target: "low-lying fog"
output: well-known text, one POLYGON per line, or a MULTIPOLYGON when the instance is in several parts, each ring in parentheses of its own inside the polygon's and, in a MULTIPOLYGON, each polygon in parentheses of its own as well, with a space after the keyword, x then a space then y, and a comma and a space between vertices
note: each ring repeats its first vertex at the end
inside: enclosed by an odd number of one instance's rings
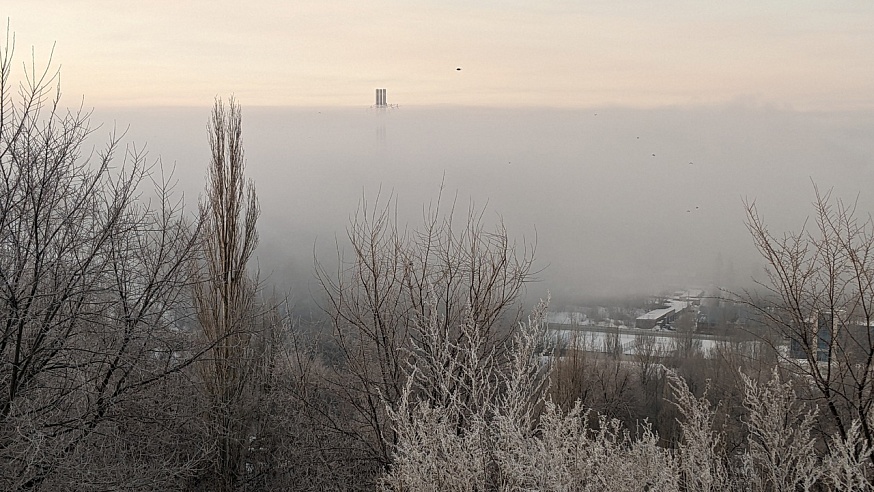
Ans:
MULTIPOLYGON (((445 180, 445 198, 456 196, 464 211, 470 202, 487 207, 487 219, 503 219, 510 233, 520 241, 536 239, 541 281, 528 289, 530 296, 543 296, 548 288, 558 300, 572 302, 583 296, 618 295, 713 284, 744 285, 762 269, 745 228, 743 198, 755 199, 773 230, 798 229, 812 210, 813 183, 850 202, 859 197, 860 209, 866 215, 874 202, 874 112, 844 113, 803 113, 741 104, 717 108, 640 110, 603 108, 584 110, 529 109, 427 108, 402 107, 381 112, 367 109, 287 109, 246 107, 243 100, 243 127, 248 174, 254 179, 262 208, 260 259, 261 272, 301 301, 310 296, 314 252, 330 259, 336 234, 343 244, 345 226, 363 196, 396 196, 402 216, 413 224, 445 180)), ((95 110, 92 122, 105 124, 96 134, 102 137, 113 124, 130 127, 127 140, 147 144, 152 158, 161 157, 166 167, 176 162, 176 174, 191 206, 203 186, 208 151, 206 129, 210 107, 192 109, 95 110)))

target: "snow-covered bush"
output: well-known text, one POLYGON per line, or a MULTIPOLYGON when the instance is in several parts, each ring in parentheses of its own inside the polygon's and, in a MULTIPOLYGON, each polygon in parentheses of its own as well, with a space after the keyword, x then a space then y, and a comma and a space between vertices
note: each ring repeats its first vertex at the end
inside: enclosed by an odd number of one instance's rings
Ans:
POLYGON ((782 380, 775 367, 772 377, 768 382, 761 384, 741 374, 745 389, 744 406, 748 412, 746 422, 749 431, 748 450, 743 457, 743 468, 751 490, 778 490, 783 491, 810 490, 818 480, 823 471, 815 451, 815 441, 810 433, 817 416, 816 408, 811 409, 799 402, 791 382, 782 380))
POLYGON ((505 354, 498 358, 494 349, 484 351, 475 323, 465 323, 459 343, 453 343, 435 319, 420 329, 414 345, 416 352, 406 385, 399 401, 387 407, 398 438, 391 467, 379 483, 384 491, 584 491, 871 490, 871 451, 856 421, 844 439, 834 435, 828 442, 829 453, 818 452, 813 432, 818 412, 797 397, 790 381, 782 379, 776 369, 768 382, 760 383, 739 373, 744 387, 745 424, 749 435, 744 449, 727 452, 724 433, 718 425, 718 409, 704 395, 696 398, 682 377, 668 370, 667 377, 678 412, 681 437, 677 443, 663 443, 646 420, 630 430, 619 421, 585 408, 580 402, 564 410, 545 395, 552 358, 544 349, 546 303, 541 303, 526 323, 521 324, 505 354))

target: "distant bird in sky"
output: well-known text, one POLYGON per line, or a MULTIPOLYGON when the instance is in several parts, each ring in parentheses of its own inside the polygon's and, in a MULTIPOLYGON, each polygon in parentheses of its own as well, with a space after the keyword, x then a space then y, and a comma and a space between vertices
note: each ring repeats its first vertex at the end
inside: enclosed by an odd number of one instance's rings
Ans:
POLYGON ((653 152, 652 156, 656 156, 655 152, 654 154, 653 152))
POLYGON ((456 71, 460 71, 463 69, 460 67, 458 67, 457 66, 456 71))

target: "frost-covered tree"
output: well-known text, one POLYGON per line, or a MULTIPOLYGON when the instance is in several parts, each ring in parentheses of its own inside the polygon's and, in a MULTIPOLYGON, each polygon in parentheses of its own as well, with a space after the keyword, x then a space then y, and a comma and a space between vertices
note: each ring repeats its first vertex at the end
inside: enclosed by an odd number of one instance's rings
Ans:
POLYGON ((407 383, 397 404, 387 404, 397 438, 392 465, 379 484, 383 490, 514 491, 540 490, 575 491, 617 490, 622 491, 871 490, 869 458, 872 452, 861 435, 859 423, 852 423, 848 439, 833 435, 828 453, 818 451, 810 432, 817 413, 799 399, 788 381, 783 381, 776 370, 764 384, 742 375, 748 432, 744 447, 728 451, 718 409, 704 396, 696 397, 682 378, 670 371, 667 377, 679 415, 680 439, 670 447, 662 442, 646 420, 629 429, 618 420, 582 407, 580 401, 565 411, 545 394, 552 354, 544 353, 542 311, 538 310, 518 331, 509 350, 511 364, 504 366, 487 363, 493 352, 481 353, 474 323, 462 326, 462 343, 449 342, 434 321, 422 328, 407 383), (432 372, 436 367, 451 369, 442 373, 432 372))
MULTIPOLYGON (((376 475, 391 462, 392 450, 396 440, 382 401, 398 402, 408 379, 407 367, 414 341, 421 342, 420 349, 427 350, 417 331, 419 326, 438 325, 444 340, 452 342, 452 347, 469 347, 463 327, 472 323, 476 326, 475 335, 482 343, 476 345, 478 364, 490 364, 502 358, 488 355, 492 347, 503 347, 509 327, 520 317, 520 296, 531 277, 533 251, 525 247, 518 247, 500 222, 490 228, 483 217, 484 211, 472 207, 460 218, 452 202, 448 207, 438 198, 436 205, 424 211, 420 225, 407 227, 397 222, 395 201, 381 202, 378 197, 375 204, 363 202, 347 227, 348 251, 338 245, 337 271, 331 271, 322 263, 317 264, 317 277, 324 294, 324 309, 331 321, 333 359, 327 360, 322 389, 339 401, 330 410, 303 401, 317 416, 325 431, 337 436, 338 440, 353 439, 346 447, 356 456, 344 459, 357 467, 349 480, 376 475)), ((453 392, 432 392, 435 403, 450 394, 465 399, 479 397, 473 393, 453 392)), ((441 377, 455 369, 423 366, 419 370, 428 370, 441 377)), ((448 374, 445 385, 464 384, 462 374, 448 374)), ((475 405, 476 401, 464 401, 464 405, 475 405)))
MULTIPOLYGON (((409 381, 398 404, 392 406, 389 411, 398 439, 391 471, 380 482, 384 490, 470 490, 635 490, 643 486, 651 490, 677 489, 676 461, 671 452, 658 446, 658 438, 647 423, 642 423, 632 434, 617 420, 595 415, 578 404, 565 413, 545 395, 552 354, 544 352, 544 304, 525 323, 521 324, 513 340, 506 365, 483 364, 475 323, 464 324, 462 344, 454 346, 437 328, 440 324, 433 321, 423 329, 422 339, 428 341, 428 346, 449 346, 430 360, 430 353, 419 346, 409 381), (425 359, 424 366, 455 368, 460 380, 432 379, 430 374, 418 369, 425 359), (435 391, 445 396, 438 401, 420 396, 435 391), (475 398, 459 398, 459 392, 473 394, 475 398)), ((484 358, 494 356, 489 350, 484 358)))
POLYGON ((847 440, 852 422, 858 422, 860 432, 868 447, 874 446, 874 432, 869 417, 874 409, 874 306, 874 224, 870 215, 863 217, 857 213, 855 204, 833 199, 829 193, 821 194, 817 188, 811 225, 800 230, 777 234, 771 232, 754 203, 747 203, 747 226, 764 261, 766 278, 759 284, 761 294, 747 296, 748 304, 757 310, 768 327, 778 334, 776 343, 789 340, 790 351, 781 357, 781 365, 809 384, 795 388, 819 407, 819 417, 814 424, 814 429, 820 437, 836 432, 842 440, 847 440))
POLYGON ((101 150, 89 152, 86 145, 92 132, 88 112, 63 110, 56 71, 48 63, 44 69, 31 68, 16 82, 13 66, 14 42, 8 35, 0 53, 0 489, 84 490, 173 488, 193 472, 199 451, 188 447, 192 440, 189 408, 171 395, 188 385, 182 372, 198 357, 184 328, 188 311, 189 263, 196 255, 197 220, 187 220, 159 166, 149 163, 144 149, 125 144, 114 132, 101 150))
POLYGON ((770 380, 762 385, 741 374, 745 387, 744 406, 747 410, 746 424, 749 430, 748 451, 743 458, 745 473, 752 490, 772 490, 781 491, 810 490, 818 480, 822 472, 811 431, 817 416, 817 411, 801 404, 792 388, 792 382, 782 380, 776 368, 770 380))
POLYGON ((715 411, 706 396, 694 397, 685 381, 674 373, 669 373, 669 383, 674 395, 674 400, 680 412, 681 441, 677 445, 677 456, 679 463, 679 481, 685 490, 704 491, 730 490, 731 479, 726 468, 727 461, 723 447, 724 435, 721 430, 715 428, 714 418, 715 411))
POLYGON ((257 321, 257 281, 250 275, 247 266, 257 244, 256 222, 260 212, 253 183, 245 178, 245 164, 242 140, 242 118, 240 106, 232 98, 226 108, 220 100, 216 101, 208 128, 212 158, 209 167, 205 198, 201 205, 204 225, 199 238, 204 257, 197 264, 194 298, 199 326, 206 343, 206 354, 199 366, 202 386, 209 406, 205 414, 210 430, 211 468, 206 479, 215 490, 234 491, 245 470, 245 461, 257 406, 258 372, 263 354, 263 346, 257 321))

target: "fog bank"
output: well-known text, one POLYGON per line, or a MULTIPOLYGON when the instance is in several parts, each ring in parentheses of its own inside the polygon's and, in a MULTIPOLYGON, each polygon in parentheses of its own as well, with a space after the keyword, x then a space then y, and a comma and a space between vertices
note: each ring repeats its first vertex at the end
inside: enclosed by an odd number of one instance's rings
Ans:
MULTIPOLYGON (((327 258, 333 254, 335 235, 343 244, 345 226, 363 196, 395 196, 402 219, 413 222, 445 183, 444 200, 456 197, 463 212, 470 203, 487 207, 486 219, 504 221, 510 233, 519 240, 536 241, 541 281, 528 290, 532 295, 543 296, 548 288, 562 302, 585 296, 643 293, 684 286, 743 285, 762 269, 744 226, 743 198, 754 199, 775 231, 799 227, 812 210, 813 182, 847 200, 860 199, 860 211, 872 210, 872 195, 866 189, 874 174, 874 112, 808 113, 741 105, 712 108, 670 108, 655 110, 596 108, 588 110, 488 109, 455 107, 401 108, 384 111, 365 109, 333 109, 243 108, 243 128, 249 175, 254 178, 262 207, 260 271, 301 300, 309 296, 314 252, 327 258)), ((208 152, 205 129, 210 107, 196 108, 95 111, 93 121, 106 125, 95 133, 99 138, 113 122, 120 127, 130 125, 127 140, 147 144, 152 158, 160 157, 167 167, 175 162, 179 188, 192 208, 203 185, 208 152)))

